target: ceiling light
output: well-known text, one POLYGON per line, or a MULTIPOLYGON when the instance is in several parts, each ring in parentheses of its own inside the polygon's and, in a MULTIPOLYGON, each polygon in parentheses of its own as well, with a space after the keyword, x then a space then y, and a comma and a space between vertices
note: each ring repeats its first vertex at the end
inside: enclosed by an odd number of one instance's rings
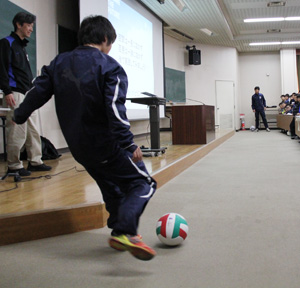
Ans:
POLYGON ((248 45, 253 46, 259 46, 274 45, 279 45, 282 43, 280 42, 262 42, 260 43, 251 43, 248 45))
POLYGON ((296 16, 292 17, 281 17, 265 18, 256 18, 244 19, 245 24, 246 23, 263 22, 272 22, 289 21, 300 21, 300 16, 296 16))
POLYGON ((285 20, 288 21, 299 21, 300 19, 300 17, 298 16, 296 17, 286 17, 285 20))
POLYGON ((210 36, 213 36, 215 34, 213 32, 206 28, 199 29, 201 30, 201 31, 210 36))
POLYGON ((280 33, 281 31, 281 29, 269 29, 268 28, 267 33, 280 33))
POLYGON ((187 5, 185 4, 183 0, 172 0, 172 1, 181 12, 183 12, 186 8, 187 10, 187 5))
POLYGON ((289 45, 296 44, 300 44, 300 41, 285 41, 287 42, 282 42, 283 45, 289 45))
POLYGON ((267 42, 253 43, 249 43, 249 46, 259 46, 274 45, 291 45, 300 44, 300 41, 286 41, 282 42, 267 42))
POLYGON ((283 21, 286 19, 283 17, 274 17, 272 18, 258 18, 248 19, 244 19, 245 24, 246 23, 261 22, 276 22, 283 21))
POLYGON ((270 2, 266 5, 269 7, 280 7, 285 6, 286 2, 287 1, 274 1, 270 2))

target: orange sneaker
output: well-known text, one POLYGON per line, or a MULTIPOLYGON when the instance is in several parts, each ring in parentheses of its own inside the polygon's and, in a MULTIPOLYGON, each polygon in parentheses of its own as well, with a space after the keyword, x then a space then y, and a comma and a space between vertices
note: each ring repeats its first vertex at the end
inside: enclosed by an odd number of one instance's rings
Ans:
MULTIPOLYGON (((111 238, 110 238, 108 242, 109 242, 110 247, 116 250, 123 252, 128 250, 126 246, 118 239, 117 239, 119 235, 114 235, 113 233, 111 238)), ((142 236, 139 234, 136 236, 141 240, 142 240, 142 236)))
POLYGON ((131 236, 123 234, 116 236, 112 236, 109 240, 109 246, 119 251, 129 251, 132 255, 138 259, 143 260, 145 261, 150 260, 156 255, 156 252, 142 241, 142 237, 140 235, 132 236, 131 236))

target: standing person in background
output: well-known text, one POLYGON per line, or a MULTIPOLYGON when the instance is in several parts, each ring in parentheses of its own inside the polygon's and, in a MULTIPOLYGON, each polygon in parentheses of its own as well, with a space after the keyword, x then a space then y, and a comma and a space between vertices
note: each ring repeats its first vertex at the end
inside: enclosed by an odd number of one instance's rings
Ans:
POLYGON ((256 132, 259 132, 259 115, 261 115, 263 122, 267 132, 270 132, 266 118, 265 114, 266 106, 266 102, 263 94, 259 93, 260 89, 257 85, 254 89, 255 90, 255 94, 253 94, 252 99, 252 109, 255 114, 256 124, 256 132))
POLYGON ((40 136, 36 126, 37 112, 33 113, 23 125, 15 125, 12 120, 13 112, 20 104, 24 100, 26 92, 31 89, 33 77, 29 61, 28 55, 25 48, 28 42, 26 38, 30 38, 35 21, 35 16, 24 12, 18 12, 15 16, 12 22, 15 30, 8 36, 0 40, 0 88, 4 93, 4 106, 12 108, 7 115, 7 153, 8 169, 7 173, 17 173, 21 176, 28 176, 32 173, 29 171, 49 171, 52 167, 43 164, 42 157, 40 136), (28 157, 28 165, 27 170, 23 167, 23 163, 20 159, 20 152, 24 145, 26 149, 28 157))

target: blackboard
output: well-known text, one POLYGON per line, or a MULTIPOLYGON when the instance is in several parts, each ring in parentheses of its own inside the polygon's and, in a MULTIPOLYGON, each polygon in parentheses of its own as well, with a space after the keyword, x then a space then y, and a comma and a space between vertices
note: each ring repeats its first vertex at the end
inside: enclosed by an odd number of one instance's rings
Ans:
MULTIPOLYGON (((31 13, 27 11, 7 0, 0 0, 0 14, 1 24, 0 35, 0 39, 4 38, 10 35, 11 32, 15 30, 13 26, 12 21, 15 15, 19 12, 22 12, 31 13)), ((36 30, 36 25, 35 23, 34 30, 28 40, 29 40, 29 42, 26 48, 29 58, 31 68, 34 78, 36 75, 36 30)))
POLYGON ((165 68, 165 75, 166 95, 166 99, 167 101, 178 102, 186 102, 186 98, 185 79, 185 72, 168 68, 165 68))

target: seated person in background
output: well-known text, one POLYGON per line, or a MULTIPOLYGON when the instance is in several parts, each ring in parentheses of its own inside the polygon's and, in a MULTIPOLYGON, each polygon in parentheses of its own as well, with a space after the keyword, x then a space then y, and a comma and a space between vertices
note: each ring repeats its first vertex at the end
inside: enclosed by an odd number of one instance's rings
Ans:
MULTIPOLYGON (((297 94, 297 96, 294 108, 293 109, 293 115, 295 116, 299 116, 300 114, 300 94, 297 94)), ((294 116, 290 124, 291 139, 295 139, 296 138, 295 129, 295 118, 294 116)))
POLYGON ((292 109, 290 104, 288 104, 287 106, 286 104, 285 111, 284 115, 292 115, 293 113, 292 109))
POLYGON ((290 102, 289 100, 291 106, 293 107, 294 103, 295 103, 296 93, 297 92, 293 92, 290 98, 290 102))
POLYGON ((285 100, 285 95, 281 95, 280 98, 281 98, 281 102, 284 102, 285 100))
POLYGON ((285 102, 281 102, 280 104, 279 102, 279 109, 278 110, 279 114, 284 114, 285 112, 286 103, 285 102))
POLYGON ((289 96, 290 98, 289 94, 285 94, 284 97, 284 102, 287 104, 289 104, 289 96))
POLYGON ((297 98, 297 93, 295 92, 291 95, 290 104, 292 108, 292 110, 294 106, 297 98))

